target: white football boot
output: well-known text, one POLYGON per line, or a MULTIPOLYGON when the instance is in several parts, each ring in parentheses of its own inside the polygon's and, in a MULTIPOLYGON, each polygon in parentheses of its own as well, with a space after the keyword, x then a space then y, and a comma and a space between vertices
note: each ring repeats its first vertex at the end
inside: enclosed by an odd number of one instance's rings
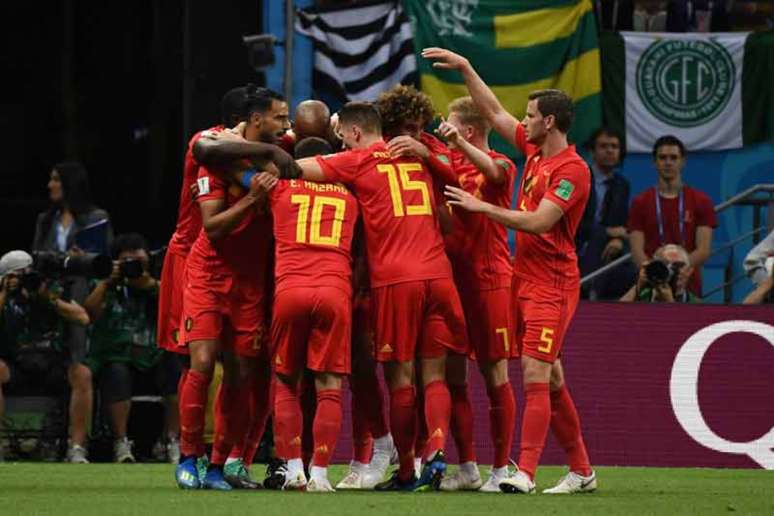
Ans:
POLYGON ((543 494, 562 494, 585 493, 594 492, 597 488, 597 482, 595 472, 592 471, 591 475, 587 476, 583 476, 577 473, 571 471, 566 475, 553 487, 542 491, 543 494))

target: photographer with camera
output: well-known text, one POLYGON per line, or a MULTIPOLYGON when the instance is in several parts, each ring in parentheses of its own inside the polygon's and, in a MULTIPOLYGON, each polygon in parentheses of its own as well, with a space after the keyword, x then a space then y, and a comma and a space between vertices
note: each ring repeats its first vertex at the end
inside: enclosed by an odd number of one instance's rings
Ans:
POLYGON ((652 260, 644 263, 640 268, 638 280, 619 301, 626 302, 661 302, 700 303, 701 299, 696 296, 687 289, 689 282, 694 270, 690 263, 690 258, 688 252, 680 246, 675 244, 668 244, 657 249, 652 260))
POLYGON ((62 351, 68 324, 84 327, 89 324, 89 317, 85 309, 75 302, 68 299, 68 294, 56 280, 46 279, 32 269, 33 257, 24 251, 16 250, 7 253, 0 258, 0 420, 4 412, 3 389, 2 384, 10 383, 7 390, 45 394, 61 392, 64 387, 65 363, 62 351))
POLYGON ((114 441, 114 457, 116 462, 134 462, 132 444, 127 437, 127 427, 131 405, 131 395, 138 385, 151 386, 154 393, 160 391, 166 402, 167 432, 176 438, 178 431, 176 395, 179 366, 173 358, 156 346, 156 317, 158 301, 159 281, 151 275, 151 254, 144 238, 136 232, 117 236, 112 245, 113 269, 110 278, 97 282, 83 304, 94 322, 90 332, 91 346, 85 362, 96 378, 103 404, 108 410, 114 441))

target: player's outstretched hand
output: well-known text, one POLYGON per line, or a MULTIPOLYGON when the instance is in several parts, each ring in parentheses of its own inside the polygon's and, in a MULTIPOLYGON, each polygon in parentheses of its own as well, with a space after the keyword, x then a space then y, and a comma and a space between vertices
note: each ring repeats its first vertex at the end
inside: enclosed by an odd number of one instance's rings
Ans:
POLYGON ((464 67, 469 66, 469 61, 464 57, 449 50, 437 47, 430 47, 422 50, 421 54, 423 58, 434 61, 432 67, 442 69, 462 70, 464 67))
POLYGON ((252 177, 250 183, 250 194, 257 199, 263 197, 275 187, 278 182, 278 178, 271 174, 266 172, 262 172, 252 177))
POLYGON ((459 132, 457 128, 442 118, 439 126, 435 131, 438 135, 442 137, 452 144, 456 144, 458 140, 459 136, 459 132))
POLYGON ((444 193, 448 199, 448 204, 452 206, 458 206, 470 212, 482 212, 486 209, 487 204, 469 193, 459 188, 448 185, 446 185, 444 193))
POLYGON ((416 156, 424 159, 428 158, 430 154, 428 148, 423 144, 410 136, 404 135, 393 137, 387 144, 388 149, 391 155, 395 157, 406 156, 416 156))

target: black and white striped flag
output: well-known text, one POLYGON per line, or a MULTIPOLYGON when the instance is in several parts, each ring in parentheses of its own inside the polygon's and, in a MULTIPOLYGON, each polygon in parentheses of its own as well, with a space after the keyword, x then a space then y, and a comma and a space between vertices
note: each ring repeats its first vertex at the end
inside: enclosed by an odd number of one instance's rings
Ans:
POLYGON ((296 30, 312 39, 315 47, 314 89, 324 97, 330 97, 342 103, 353 100, 372 101, 382 92, 399 83, 414 85, 417 81, 416 61, 412 43, 412 32, 408 19, 399 2, 384 2, 360 7, 331 10, 297 10, 296 30))

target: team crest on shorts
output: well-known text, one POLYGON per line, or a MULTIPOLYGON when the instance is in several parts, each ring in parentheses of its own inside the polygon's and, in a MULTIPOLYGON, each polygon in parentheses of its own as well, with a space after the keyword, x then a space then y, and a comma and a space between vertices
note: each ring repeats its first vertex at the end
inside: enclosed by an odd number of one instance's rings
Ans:
POLYGON ((184 326, 186 332, 191 331, 193 327, 193 319, 190 317, 189 317, 185 319, 184 326))
POLYGON ((179 342, 179 331, 178 329, 174 329, 172 333, 172 339, 175 344, 178 344, 179 342))

